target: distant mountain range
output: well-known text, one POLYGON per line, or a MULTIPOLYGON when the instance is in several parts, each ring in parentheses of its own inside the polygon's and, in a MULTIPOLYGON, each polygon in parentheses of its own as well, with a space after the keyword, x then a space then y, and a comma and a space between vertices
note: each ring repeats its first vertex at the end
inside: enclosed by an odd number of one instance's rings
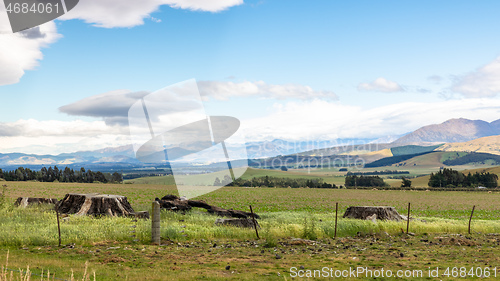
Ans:
POLYGON ((136 159, 131 145, 112 148, 106 148, 93 151, 83 151, 71 153, 65 153, 57 155, 42 155, 18 153, 6 153, 4 154, 0 153, 0 167, 5 167, 31 165, 63 165, 68 166, 93 164, 94 165, 106 163, 122 163, 128 165, 133 164, 137 165, 141 163, 136 159))
MULTIPOLYGON (((363 154, 373 160, 389 156, 391 152, 387 150, 396 147, 411 144, 426 145, 447 143, 438 150, 449 151, 474 151, 500 154, 500 119, 490 123, 482 120, 471 120, 461 118, 457 119, 451 119, 443 123, 425 126, 403 136, 392 136, 376 139, 346 139, 328 140, 290 141, 277 139, 270 141, 251 142, 246 144, 249 159, 265 158, 283 155, 299 154, 303 156, 334 155, 356 155, 363 154), (492 137, 487 139, 473 141, 484 137, 492 137)), ((0 168, 36 165, 55 165, 75 167, 84 166, 108 167, 112 166, 123 167, 142 167, 146 165, 136 159, 132 145, 119 146, 90 151, 82 151, 71 153, 65 153, 57 155, 41 155, 18 153, 0 153, 0 168)), ((201 163, 211 163, 203 154, 197 161, 201 163)), ((227 146, 228 151, 237 150, 237 147, 227 146)))
POLYGON ((472 120, 461 118, 457 119, 451 119, 440 124, 436 124, 425 126, 394 141, 393 144, 412 144, 435 143, 450 143, 471 141, 478 138, 497 135, 500 135, 500 119, 489 123, 482 120, 472 120))
POLYGON ((356 139, 353 138, 349 139, 323 140, 290 141, 278 139, 270 141, 251 142, 247 144, 247 149, 248 157, 253 159, 256 158, 263 158, 281 155, 288 155, 300 153, 307 151, 323 149, 329 149, 333 147, 359 145, 369 143, 379 143, 378 139, 356 139))
MULTIPOLYGON (((110 147, 93 151, 82 151, 70 153, 64 153, 57 155, 42 155, 18 153, 0 153, 0 168, 5 167, 12 167, 30 165, 44 165, 85 166, 92 165, 115 164, 121 166, 141 166, 144 164, 135 158, 135 154, 132 145, 128 145, 117 147, 110 147)), ((330 141, 321 141, 317 140, 303 141, 289 141, 277 139, 270 141, 252 142, 246 144, 248 156, 248 158, 262 158, 299 153, 305 151, 317 148, 327 148, 335 146, 361 144, 373 141, 375 139, 342 139, 330 141)), ((201 153, 200 157, 193 160, 202 163, 206 163, 210 162, 209 155, 204 155, 201 153)), ((232 147, 228 145, 227 148, 230 153, 233 150, 238 150, 238 147, 232 147)))

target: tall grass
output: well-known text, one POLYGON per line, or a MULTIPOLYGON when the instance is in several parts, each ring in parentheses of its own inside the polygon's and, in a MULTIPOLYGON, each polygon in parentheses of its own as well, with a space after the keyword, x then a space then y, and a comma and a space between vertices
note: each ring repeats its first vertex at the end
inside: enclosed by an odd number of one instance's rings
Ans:
MULTIPOLYGON (((266 239, 267 243, 275 245, 276 239, 290 237, 298 237, 308 239, 320 239, 334 236, 334 214, 316 214, 312 216, 307 212, 275 212, 273 213, 263 213, 259 221, 261 238, 266 239)), ((215 217, 204 212, 192 211, 185 215, 171 212, 162 212, 162 237, 167 237, 175 241, 181 241, 205 239, 233 239, 244 240, 257 238, 254 230, 235 227, 219 226, 214 225, 215 217)), ((340 218, 338 223, 337 236, 355 236, 359 234, 366 234, 387 233, 391 235, 401 233, 401 229, 406 229, 406 222, 384 221, 373 222, 361 220, 340 218)), ((410 231, 416 233, 458 233, 465 234, 468 230, 468 220, 454 220, 434 218, 425 218, 425 221, 413 219, 410 223, 410 231)), ((473 220, 472 230, 476 232, 489 233, 500 233, 500 222, 488 220, 473 220)))
MULTIPOLYGON (((118 217, 103 217, 99 218, 72 215, 61 220, 61 234, 63 244, 87 244, 106 241, 121 241, 135 243, 150 243, 151 227, 151 220, 140 220, 133 222, 130 218, 118 217)), ((9 205, 0 208, 0 246, 58 245, 57 225, 55 212, 48 207, 39 207, 19 208, 9 205)), ((256 238, 255 231, 251 229, 225 226, 216 226, 214 223, 217 217, 200 210, 193 210, 185 214, 166 211, 161 212, 161 234, 164 239, 169 239, 173 241, 211 240, 224 239, 247 240, 256 238)), ((288 211, 280 212, 262 213, 259 221, 261 235, 271 246, 276 243, 276 239, 290 237, 298 237, 308 239, 320 239, 334 236, 334 214, 312 214, 308 212, 288 211)), ((368 234, 381 233, 395 234, 401 233, 401 229, 406 229, 406 222, 382 221, 375 222, 341 218, 338 223, 337 236, 354 236, 360 233, 368 234)), ((468 220, 455 220, 435 218, 425 218, 426 222, 418 220, 412 220, 410 224, 410 231, 416 233, 467 233, 468 220)), ((500 233, 500 222, 489 220, 472 220, 472 230, 476 232, 489 233, 500 233)))
MULTIPOLYGON (((30 281, 33 276, 28 264, 26 270, 11 270, 8 268, 9 256, 9 250, 6 256, 6 262, 5 266, 2 265, 0 269, 0 281, 30 281), (18 273, 13 272, 15 271, 18 273)), ((40 281, 47 280, 47 281, 51 280, 51 274, 49 270, 45 274, 42 270, 42 274, 36 277, 37 280, 40 276, 40 281)), ((84 272, 81 281, 89 281, 91 276, 87 271, 88 269, 88 262, 86 262, 84 272)), ((68 280, 71 281, 77 281, 74 276, 73 271, 68 280)), ((93 280, 96 281, 96 275, 93 271, 93 280)), ((52 280, 55 280, 55 276, 52 276, 52 280)))
MULTIPOLYGON (((36 206, 25 208, 18 208, 11 205, 0 208, 0 246, 51 245, 58 245, 58 237, 57 220, 55 212, 47 206, 36 206)), ((141 220, 134 222, 129 218, 121 218, 105 217, 97 218, 86 216, 71 216, 61 219, 61 233, 63 245, 72 243, 81 244, 90 243, 98 241, 115 241, 132 240, 131 236, 132 226, 136 225, 136 235, 140 242, 147 242, 150 236, 150 228, 147 221, 141 220)))

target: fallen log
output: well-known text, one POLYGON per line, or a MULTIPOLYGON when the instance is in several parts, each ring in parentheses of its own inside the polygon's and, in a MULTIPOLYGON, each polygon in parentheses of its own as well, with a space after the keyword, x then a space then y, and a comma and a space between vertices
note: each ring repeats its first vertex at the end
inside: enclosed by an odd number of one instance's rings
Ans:
POLYGON ((161 209, 165 209, 173 211, 187 211, 191 210, 192 207, 188 204, 187 200, 174 199, 168 200, 161 200, 155 197, 155 201, 158 201, 161 209))
MULTIPOLYGON (((230 209, 226 209, 219 207, 210 205, 204 201, 198 200, 186 200, 178 197, 174 195, 165 195, 161 200, 157 198, 155 200, 160 202, 160 207, 166 209, 176 211, 184 211, 189 210, 193 207, 206 209, 208 213, 214 214, 220 216, 238 218, 251 218, 252 214, 248 212, 237 210, 230 209)), ((260 219, 260 215, 254 214, 254 218, 260 219)))

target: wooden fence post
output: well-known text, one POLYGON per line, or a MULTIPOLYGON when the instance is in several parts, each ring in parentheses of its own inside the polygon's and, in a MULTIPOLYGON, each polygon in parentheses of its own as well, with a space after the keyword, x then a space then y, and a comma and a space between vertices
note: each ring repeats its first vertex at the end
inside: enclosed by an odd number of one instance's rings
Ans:
POLYGON ((336 204, 335 219, 335 228, 334 235, 334 239, 336 239, 337 233, 337 225, 338 209, 338 201, 336 204))
POLYGON ((58 228, 58 239, 59 237, 58 241, 59 243, 58 245, 60 248, 61 244, 61 238, 60 223, 58 210, 56 209, 57 222, 58 228))
POLYGON ((152 243, 155 244, 160 245, 161 241, 161 237, 160 218, 160 206, 159 202, 155 201, 152 204, 152 233, 151 231, 152 239, 152 243))
POLYGON ((475 204, 472 209, 472 210, 469 221, 468 228, 468 234, 471 234, 471 222, 475 208, 475 204))
POLYGON ((410 233, 409 232, 409 228, 410 214, 410 208, 411 206, 409 201, 408 205, 408 209, 407 220, 407 227, 406 234, 410 233))
POLYGON ((256 222, 254 213, 253 212, 252 206, 250 204, 249 208, 250 207, 251 214, 255 230, 257 238, 260 239, 258 231, 256 222))

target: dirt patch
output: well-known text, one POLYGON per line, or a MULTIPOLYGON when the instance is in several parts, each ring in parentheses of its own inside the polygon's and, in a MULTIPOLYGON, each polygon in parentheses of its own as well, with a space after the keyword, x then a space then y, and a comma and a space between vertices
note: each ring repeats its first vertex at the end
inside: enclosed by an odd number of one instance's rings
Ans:
POLYGON ((436 243, 438 243, 442 245, 446 245, 463 246, 475 246, 478 244, 472 240, 465 237, 458 236, 456 237, 446 237, 436 236, 438 237, 434 237, 435 244, 436 243))
POLYGON ((110 263, 123 263, 127 261, 123 258, 114 256, 115 257, 111 257, 103 259, 101 263, 105 264, 110 263))

